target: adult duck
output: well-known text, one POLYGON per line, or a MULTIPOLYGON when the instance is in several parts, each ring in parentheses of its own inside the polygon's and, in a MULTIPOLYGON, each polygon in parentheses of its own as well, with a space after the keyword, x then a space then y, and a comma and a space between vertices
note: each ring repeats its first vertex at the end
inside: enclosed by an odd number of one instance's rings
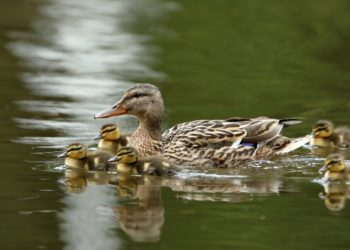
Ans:
MULTIPOLYGON (((249 159, 255 159, 256 150, 266 144, 279 135, 283 127, 301 122, 295 119, 285 119, 281 120, 264 117, 254 118, 256 119, 234 118, 226 120, 198 120, 179 124, 161 133, 161 124, 164 112, 164 104, 160 91, 156 86, 149 84, 136 84, 126 90, 120 100, 113 106, 95 115, 95 118, 105 118, 127 114, 136 116, 140 122, 138 128, 131 136, 128 144, 136 148, 141 157, 159 154, 177 164, 194 165, 220 165, 225 167, 232 166, 249 159), (238 146, 242 142, 249 143, 249 146, 238 146)), ((292 142, 288 144, 288 148, 294 148, 295 144, 292 142)), ((288 152, 286 147, 283 152, 288 152)), ((310 139, 304 139, 305 143, 310 139)), ((296 144, 300 145, 300 139, 296 144)))

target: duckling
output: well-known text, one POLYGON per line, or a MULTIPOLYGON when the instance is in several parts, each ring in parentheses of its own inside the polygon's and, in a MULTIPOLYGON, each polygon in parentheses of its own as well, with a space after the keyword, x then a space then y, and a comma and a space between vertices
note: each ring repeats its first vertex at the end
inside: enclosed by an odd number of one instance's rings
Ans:
POLYGON ((350 165, 346 164, 342 155, 338 153, 335 153, 328 156, 325 161, 325 165, 319 170, 320 174, 325 172, 325 176, 328 180, 333 181, 343 181, 350 180, 350 165))
POLYGON ((96 136, 95 139, 100 139, 98 144, 98 148, 113 153, 111 154, 116 154, 121 147, 126 146, 128 141, 126 137, 121 135, 121 133, 119 127, 115 124, 106 124, 101 127, 99 135, 96 136))
POLYGON ((110 166, 107 160, 113 156, 111 153, 100 150, 88 151, 86 146, 80 143, 73 143, 67 146, 66 151, 57 156, 60 157, 65 157, 65 165, 69 167, 76 168, 82 168, 88 170, 108 170, 110 166))
POLYGON ((140 174, 162 176, 169 176, 175 174, 175 167, 169 162, 161 158, 156 156, 148 157, 142 160, 139 159, 138 153, 135 148, 131 147, 125 147, 118 151, 117 156, 110 158, 108 162, 117 163, 117 170, 119 173, 132 174, 140 174))
POLYGON ((315 146, 324 147, 333 147, 348 148, 350 145, 350 130, 346 127, 340 127, 334 128, 334 126, 332 122, 327 120, 319 120, 314 126, 312 130, 313 136, 313 138, 310 143, 315 146))

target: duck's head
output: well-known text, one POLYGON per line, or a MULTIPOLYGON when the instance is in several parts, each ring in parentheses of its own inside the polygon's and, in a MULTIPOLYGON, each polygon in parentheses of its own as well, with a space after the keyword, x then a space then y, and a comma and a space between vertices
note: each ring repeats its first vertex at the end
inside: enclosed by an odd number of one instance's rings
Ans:
POLYGON ((111 140, 111 141, 115 140, 119 140, 121 133, 119 127, 115 124, 105 124, 105 125, 101 127, 99 135, 96 136, 95 139, 100 139, 111 140))
POLYGON ((105 118, 127 114, 133 115, 137 116, 141 120, 144 118, 153 117, 161 119, 163 115, 164 109, 163 99, 159 90, 156 86, 149 84, 144 83, 144 84, 139 83, 127 89, 124 93, 120 100, 110 108, 106 109, 95 115, 95 118, 105 118))
POLYGON ((344 158, 341 154, 337 153, 335 153, 330 155, 326 158, 324 166, 318 171, 321 173, 328 172, 333 173, 337 173, 342 172, 345 168, 344 158))
POLYGON ((280 136, 277 136, 266 144, 266 145, 262 147, 265 148, 269 150, 271 150, 274 155, 279 155, 287 153, 292 151, 306 144, 310 141, 311 137, 310 135, 307 135, 303 137, 295 138, 289 138, 284 136, 278 135, 280 136))
POLYGON ((68 145, 66 149, 66 151, 59 155, 57 156, 60 157, 67 157, 80 160, 80 159, 84 159, 87 155, 87 150, 86 146, 80 143, 73 143, 69 145, 68 145))
POLYGON ((314 126, 312 130, 312 132, 315 137, 319 137, 324 138, 331 136, 333 132, 334 128, 334 127, 333 123, 327 120, 319 120, 314 126))
POLYGON ((122 148, 117 152, 116 156, 113 157, 108 160, 111 163, 119 163, 127 165, 131 165, 137 162, 138 160, 138 154, 135 148, 127 146, 122 148))

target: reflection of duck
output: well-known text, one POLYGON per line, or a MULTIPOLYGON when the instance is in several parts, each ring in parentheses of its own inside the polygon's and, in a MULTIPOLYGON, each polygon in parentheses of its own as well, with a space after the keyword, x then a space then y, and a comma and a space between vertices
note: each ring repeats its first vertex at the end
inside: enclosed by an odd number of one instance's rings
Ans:
POLYGON ((257 178, 253 179, 249 178, 239 178, 235 177, 229 178, 216 178, 204 176, 200 176, 196 177, 184 178, 174 177, 163 181, 163 185, 169 187, 174 191, 178 193, 177 197, 188 200, 207 201, 234 202, 242 202, 251 200, 254 194, 258 195, 261 194, 267 195, 268 194, 278 194, 282 186, 281 182, 278 178, 274 177, 257 178))
POLYGON ((66 157, 65 161, 65 165, 70 167, 81 168, 88 170, 107 170, 110 166, 107 160, 113 156, 113 155, 107 152, 99 150, 92 151, 88 151, 85 145, 78 143, 74 143, 67 146, 66 151, 57 157, 66 157))
POLYGON ((143 174, 148 175, 167 176, 175 174, 175 168, 172 164, 165 160, 161 158, 156 156, 148 157, 144 159, 139 159, 138 154, 135 148, 131 147, 124 147, 118 151, 117 155, 108 160, 111 163, 117 163, 117 170, 119 173, 134 174, 143 174))
POLYGON ((324 147, 349 147, 350 145, 350 131, 349 129, 345 127, 341 127, 335 128, 334 127, 333 123, 327 120, 319 120, 314 126, 312 130, 313 134, 313 138, 310 143, 315 146, 324 147))
POLYGON ((161 198, 161 186, 159 180, 149 180, 154 176, 143 176, 139 178, 130 175, 122 177, 117 183, 118 191, 122 190, 125 195, 126 185, 128 194, 135 194, 132 196, 122 198, 138 198, 138 203, 136 206, 134 199, 130 205, 124 202, 122 205, 116 208, 117 218, 121 229, 130 237, 135 241, 140 242, 155 242, 159 241, 161 233, 161 229, 164 223, 164 209, 161 198), (147 180, 143 179, 147 178, 147 180))
POLYGON ((114 124, 107 124, 101 127, 99 135, 94 138, 96 139, 100 139, 98 144, 98 148, 101 149, 108 151, 114 154, 116 154, 118 150, 122 147, 127 145, 127 140, 125 136, 122 136, 120 130, 118 126, 114 124))
POLYGON ((325 206, 331 211, 340 211, 345 208, 347 198, 350 198, 350 186, 345 184, 346 183, 328 183, 324 185, 324 193, 321 194, 321 196, 325 201, 325 206))
POLYGON ((341 154, 337 153, 335 153, 328 156, 325 161, 325 165, 318 171, 321 173, 325 172, 324 176, 328 179, 326 180, 335 181, 343 181, 350 180, 350 167, 346 162, 345 164, 344 158, 341 154))
POLYGON ((241 141, 252 143, 266 143, 278 135, 284 126, 299 123, 299 121, 292 119, 277 120, 264 117, 253 119, 234 118, 226 120, 200 120, 178 124, 161 134, 161 123, 164 111, 164 106, 160 91, 154 86, 150 84, 138 84, 126 90, 120 101, 111 108, 101 112, 94 117, 97 118, 103 118, 127 114, 135 115, 140 121, 139 127, 131 136, 129 144, 135 147, 139 152, 141 156, 153 155, 161 153, 166 158, 171 160, 177 164, 194 165, 200 165, 212 162, 217 165, 231 166, 242 160, 253 159, 253 153, 246 154, 245 150, 242 151, 235 148, 241 141), (231 157, 224 160, 221 155, 230 153, 231 157), (207 162, 202 162, 204 158, 207 162))

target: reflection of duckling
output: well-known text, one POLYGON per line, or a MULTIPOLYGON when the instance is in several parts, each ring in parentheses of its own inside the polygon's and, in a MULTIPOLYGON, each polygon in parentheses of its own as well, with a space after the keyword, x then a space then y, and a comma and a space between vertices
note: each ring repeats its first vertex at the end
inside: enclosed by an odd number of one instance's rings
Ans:
POLYGON ((321 173, 325 172, 325 177, 329 180, 339 181, 350 180, 350 167, 349 165, 345 163, 344 158, 341 154, 337 153, 328 156, 326 160, 325 161, 325 165, 318 171, 321 173))
POLYGON ((142 160, 138 160, 138 154, 135 148, 131 147, 124 147, 118 152, 116 156, 110 159, 109 162, 117 162, 117 171, 121 173, 134 174, 141 174, 162 176, 166 176, 173 175, 176 171, 173 165, 167 161, 166 161, 159 157, 154 156, 146 158, 142 160))
POLYGON ((67 192, 79 193, 85 190, 87 183, 86 176, 87 178, 87 172, 85 169, 81 168, 68 167, 65 171, 66 181, 67 192))
POLYGON ((315 146, 324 147, 349 147, 350 145, 350 131, 349 129, 345 127, 341 127, 335 128, 334 127, 333 123, 327 120, 319 120, 314 126, 312 130, 313 136, 313 138, 310 143, 315 146))
POLYGON ((325 201, 325 206, 331 211, 340 211, 345 208, 346 203, 346 199, 349 198, 350 190, 349 186, 344 183, 327 183, 324 187, 324 192, 320 195, 325 201))
POLYGON ((80 143, 74 143, 69 145, 64 153, 57 156, 60 157, 66 157, 65 161, 65 165, 70 167, 77 168, 82 168, 88 170, 108 170, 109 166, 108 159, 112 157, 112 154, 101 150, 89 151, 87 150, 86 146, 80 143))
POLYGON ((101 149, 108 151, 114 154, 116 154, 118 150, 122 147, 127 145, 127 138, 124 136, 122 136, 120 130, 118 126, 114 124, 107 124, 103 126, 102 126, 100 130, 100 134, 94 138, 96 139, 100 139, 98 144, 98 148, 101 149))

